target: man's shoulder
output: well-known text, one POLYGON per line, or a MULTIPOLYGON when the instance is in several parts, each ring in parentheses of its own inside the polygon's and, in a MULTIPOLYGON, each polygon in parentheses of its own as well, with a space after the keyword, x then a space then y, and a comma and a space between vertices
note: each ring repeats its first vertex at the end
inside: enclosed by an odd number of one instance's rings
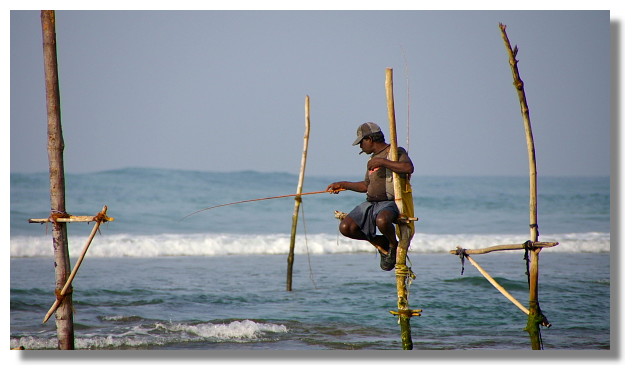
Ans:
POLYGON ((405 156, 409 157, 408 151, 404 148, 402 147, 398 147, 398 152, 397 152, 399 156, 405 156))

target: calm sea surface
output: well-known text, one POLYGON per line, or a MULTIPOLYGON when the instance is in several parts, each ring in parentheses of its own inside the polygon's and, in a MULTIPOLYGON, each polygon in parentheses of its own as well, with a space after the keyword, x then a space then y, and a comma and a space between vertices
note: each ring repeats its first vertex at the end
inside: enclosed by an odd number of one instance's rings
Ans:
MULTIPOLYGON (((67 212, 76 215, 95 215, 105 203, 115 221, 102 225, 73 284, 75 345, 81 349, 401 349, 398 324, 389 311, 396 309, 395 273, 380 271, 377 252, 367 244, 338 236, 333 210, 348 211, 363 199, 363 195, 350 192, 305 196, 296 241, 293 292, 286 292, 286 272, 293 199, 277 199, 218 208, 182 219, 191 212, 218 204, 296 192, 297 176, 280 173, 267 174, 252 172, 222 173, 150 169, 127 169, 67 176, 67 212)), ((509 243, 522 243, 528 239, 528 180, 522 177, 413 177, 417 223, 409 258, 416 278, 410 287, 410 307, 422 309, 422 316, 411 318, 414 349, 530 349, 525 314, 501 295, 467 262, 462 276, 460 260, 447 252, 457 247, 476 248, 509 243)), ((539 180, 540 241, 557 241, 561 244, 540 253, 540 306, 553 327, 541 329, 545 350, 611 349, 610 186, 609 177, 564 178, 544 177, 539 180)), ((44 174, 11 174, 11 280, 10 345, 36 349, 56 349, 57 343, 54 319, 40 323, 54 300, 54 276, 50 226, 26 223, 28 219, 49 216, 48 175, 44 174)), ((528 291, 523 250, 472 256, 515 297, 526 305, 528 291)), ((92 228, 92 224, 69 224, 69 245, 73 264, 92 228)), ((323 190, 334 178, 306 177, 304 192, 323 190)))

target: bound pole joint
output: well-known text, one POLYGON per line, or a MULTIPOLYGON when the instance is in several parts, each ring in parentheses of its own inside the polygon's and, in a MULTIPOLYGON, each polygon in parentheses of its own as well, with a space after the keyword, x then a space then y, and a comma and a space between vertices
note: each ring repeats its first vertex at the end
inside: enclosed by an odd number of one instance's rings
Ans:
POLYGON ((421 316, 422 309, 401 309, 397 311, 390 311, 391 314, 394 315, 401 317, 405 317, 409 318, 413 316, 421 316))
POLYGON ((414 221, 418 221, 419 219, 416 217, 410 217, 404 214, 400 214, 398 218, 397 219, 397 223, 402 224, 408 224, 414 221))
POLYGON ((60 302, 61 303, 67 296, 72 294, 73 292, 73 288, 71 287, 69 287, 65 290, 57 288, 56 287, 55 292, 56 300, 60 302))
POLYGON ((50 215, 48 219, 50 222, 57 223, 57 220, 60 219, 70 218, 72 216, 66 212, 56 211, 58 210, 53 210, 50 215))

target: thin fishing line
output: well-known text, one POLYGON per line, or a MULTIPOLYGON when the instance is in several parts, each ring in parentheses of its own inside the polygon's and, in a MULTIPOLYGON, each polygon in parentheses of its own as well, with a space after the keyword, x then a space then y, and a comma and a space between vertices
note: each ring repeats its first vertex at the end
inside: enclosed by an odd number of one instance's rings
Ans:
POLYGON ((404 65, 406 82, 407 92, 407 134, 406 147, 406 151, 409 152, 410 132, 410 91, 409 72, 408 63, 404 47, 400 45, 402 53, 402 56, 404 60, 404 65))
POLYGON ((317 289, 317 286, 314 280, 312 268, 311 263, 310 254, 308 244, 307 231, 305 218, 303 206, 305 205, 302 202, 300 205, 301 209, 302 219, 304 228, 305 246, 307 254, 308 264, 309 266, 310 278, 313 284, 315 289, 317 289))

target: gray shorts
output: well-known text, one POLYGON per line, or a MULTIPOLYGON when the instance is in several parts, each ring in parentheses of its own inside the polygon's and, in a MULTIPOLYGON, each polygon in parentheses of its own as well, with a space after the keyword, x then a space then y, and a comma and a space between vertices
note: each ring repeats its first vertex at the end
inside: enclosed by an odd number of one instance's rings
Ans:
POLYGON ((399 216, 399 211, 395 201, 379 201, 375 202, 365 201, 354 208, 347 216, 354 220, 364 234, 369 240, 376 236, 376 218, 379 213, 384 210, 390 210, 395 213, 395 217, 399 216))

